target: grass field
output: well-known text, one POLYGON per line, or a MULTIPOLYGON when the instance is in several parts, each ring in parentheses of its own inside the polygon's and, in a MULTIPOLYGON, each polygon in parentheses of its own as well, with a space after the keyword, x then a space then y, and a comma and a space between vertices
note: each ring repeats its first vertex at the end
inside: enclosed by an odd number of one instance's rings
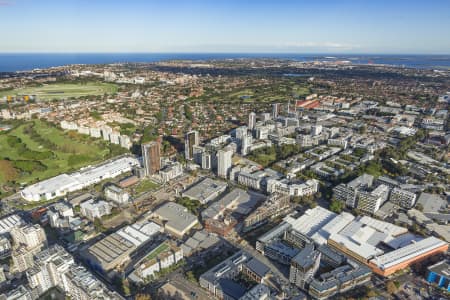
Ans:
POLYGON ((138 195, 148 191, 153 190, 159 187, 159 185, 147 179, 143 179, 135 188, 135 193, 138 195))
POLYGON ((83 135, 80 135, 75 132, 65 132, 49 124, 38 120, 34 120, 20 125, 8 132, 0 135, 0 166, 7 166, 0 168, 0 185, 7 183, 16 185, 21 184, 25 184, 52 177, 64 172, 76 170, 83 166, 101 161, 110 156, 110 150, 107 144, 101 140, 96 140, 83 135), (11 143, 11 139, 16 139, 17 143, 11 143))
POLYGON ((161 253, 169 249, 169 246, 165 243, 163 243, 153 250, 146 258, 147 260, 151 260, 155 258, 161 253))
POLYGON ((116 93, 118 88, 115 84, 96 82, 89 82, 84 84, 68 83, 45 84, 37 87, 26 87, 9 91, 4 91, 0 92, 0 98, 7 96, 35 95, 40 100, 48 100, 72 98, 76 98, 85 96, 111 94, 116 93))

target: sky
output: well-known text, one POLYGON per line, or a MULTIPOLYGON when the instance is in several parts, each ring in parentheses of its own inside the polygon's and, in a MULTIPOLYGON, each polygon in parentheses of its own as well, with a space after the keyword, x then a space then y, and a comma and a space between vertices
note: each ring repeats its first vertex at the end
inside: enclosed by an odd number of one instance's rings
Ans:
POLYGON ((450 54, 450 0, 275 0, 271 1, 259 0, 88 0, 0 0, 0 52, 12 53, 19 52, 123 52, 145 52, 253 53, 327 53, 450 54))

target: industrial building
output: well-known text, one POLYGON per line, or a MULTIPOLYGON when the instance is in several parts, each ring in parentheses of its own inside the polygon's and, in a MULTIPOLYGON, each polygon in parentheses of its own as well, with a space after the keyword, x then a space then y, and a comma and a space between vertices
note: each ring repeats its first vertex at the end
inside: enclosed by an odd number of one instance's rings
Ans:
POLYGON ((430 237, 408 244, 407 246, 401 247, 393 251, 377 257, 371 260, 369 265, 374 272, 382 276, 388 276, 398 271, 406 268, 415 263, 423 260, 435 254, 442 253, 446 253, 448 249, 448 243, 434 237, 430 237))
POLYGON ((64 196, 68 193, 79 190, 100 182, 106 179, 117 177, 119 175, 131 171, 133 167, 139 165, 138 159, 130 156, 126 156, 95 166, 81 169, 80 171, 70 174, 62 174, 44 181, 31 185, 21 191, 21 196, 28 201, 33 201, 50 200, 55 198, 64 196))
POLYGON ((196 216, 190 213, 187 208, 179 204, 172 202, 166 202, 154 211, 151 215, 158 223, 163 224, 165 230, 174 235, 178 237, 182 237, 191 230, 194 226, 198 224, 198 220, 196 216))
POLYGON ((160 226, 152 222, 144 222, 142 223, 136 223, 132 225, 129 225, 115 232, 100 240, 91 246, 85 251, 84 256, 88 264, 94 269, 105 273, 117 267, 130 259, 131 253, 148 242, 161 230, 160 226))
POLYGON ((245 215, 249 214, 256 205, 261 198, 264 198, 264 196, 255 193, 251 193, 246 191, 239 188, 235 188, 213 203, 201 213, 202 219, 205 220, 209 218, 216 218, 221 215, 227 210, 233 211, 241 215, 245 215))
POLYGON ((205 179, 185 190, 182 194, 183 197, 187 197, 193 200, 197 200, 202 204, 206 204, 217 197, 226 190, 227 186, 228 186, 226 182, 210 179, 212 178, 205 178, 205 179))
POLYGON ((193 236, 187 239, 180 247, 182 248, 184 256, 189 256, 195 253, 205 252, 209 252, 213 253, 217 251, 222 247, 224 242, 217 234, 208 232, 204 230, 195 232, 193 236))
POLYGON ((256 245, 256 249, 265 255, 287 265, 301 251, 297 248, 303 248, 306 244, 313 243, 318 246, 327 245, 336 251, 344 254, 352 259, 369 267, 374 272, 382 276, 388 276, 397 271, 405 268, 414 263, 433 255, 447 251, 448 247, 447 243, 434 237, 425 238, 409 233, 407 229, 387 222, 381 221, 365 216, 355 217, 348 213, 344 212, 338 215, 321 207, 307 210, 302 216, 295 218, 288 215, 280 225, 258 238, 256 245))

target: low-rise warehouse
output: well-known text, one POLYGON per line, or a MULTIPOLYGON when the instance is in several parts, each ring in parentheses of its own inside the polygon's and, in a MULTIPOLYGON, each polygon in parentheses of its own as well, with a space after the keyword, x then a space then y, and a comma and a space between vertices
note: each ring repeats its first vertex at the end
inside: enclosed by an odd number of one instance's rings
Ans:
POLYGON ((92 167, 85 168, 77 172, 70 174, 62 174, 52 178, 40 182, 27 187, 21 191, 21 196, 28 201, 35 201, 48 200, 64 196, 68 193, 80 190, 109 178, 113 178, 123 173, 131 171, 133 167, 139 165, 138 159, 130 156, 126 156, 92 167))
POLYGON ((154 211, 151 215, 157 222, 161 223, 168 232, 178 237, 182 237, 191 229, 198 224, 198 220, 196 216, 190 213, 187 208, 179 204, 172 202, 166 202, 161 206, 154 211))
POLYGON ((213 180, 209 178, 205 178, 205 179, 191 187, 182 193, 182 197, 187 197, 194 200, 198 200, 200 203, 205 204, 219 196, 223 192, 224 192, 227 187, 227 183, 217 180, 213 180))

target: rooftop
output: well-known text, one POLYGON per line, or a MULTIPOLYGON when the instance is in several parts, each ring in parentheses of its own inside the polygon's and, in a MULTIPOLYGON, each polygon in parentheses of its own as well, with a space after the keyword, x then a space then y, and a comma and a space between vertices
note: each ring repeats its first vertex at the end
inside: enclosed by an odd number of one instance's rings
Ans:
POLYGON ((447 206, 447 201, 445 200, 440 196, 435 194, 425 193, 421 193, 417 201, 417 204, 421 204, 424 213, 438 213, 442 208, 447 206))
POLYGON ((88 253, 97 259, 102 264, 120 264, 123 257, 129 254, 134 250, 148 241, 160 230, 160 226, 152 222, 145 222, 143 223, 136 223, 125 227, 111 234, 97 242, 88 248, 88 253))
POLYGON ((308 209, 300 218, 295 219, 291 216, 287 216, 284 220, 288 223, 292 225, 292 228, 301 233, 309 237, 313 236, 317 232, 337 216, 336 214, 324 208, 318 206, 312 209, 308 209))
POLYGON ((227 208, 242 214, 248 214, 251 210, 257 203, 258 199, 255 196, 248 192, 237 187, 225 195, 220 199, 212 204, 206 209, 202 213, 202 218, 205 219, 210 218, 214 218, 221 214, 227 208))
POLYGON ((383 255, 371 260, 371 262, 378 266, 381 269, 386 269, 418 256, 424 253, 426 253, 434 249, 447 245, 447 243, 441 240, 434 237, 428 237, 417 242, 413 242, 407 246, 398 249, 383 255))
POLYGON ((428 267, 428 270, 435 273, 445 277, 448 278, 450 278, 450 265, 448 261, 443 260, 443 261, 437 263, 433 265, 428 267))
POLYGON ((271 269, 257 259, 255 258, 253 258, 245 264, 247 268, 261 277, 265 277, 270 270, 271 269))
POLYGON ((0 219, 0 234, 3 234, 9 232, 14 226, 19 225, 24 223, 20 216, 16 215, 10 215, 10 216, 0 219))
POLYGON ((179 204, 172 202, 166 202, 161 206, 154 211, 154 214, 163 219, 167 221, 166 226, 169 226, 180 232, 182 232, 188 228, 189 228, 196 224, 198 221, 197 217, 189 212, 187 208, 179 204))
POLYGON ((205 179, 191 187, 183 192, 183 196, 185 196, 199 201, 202 203, 208 202, 217 196, 226 189, 227 183, 209 178, 205 178, 205 179))

